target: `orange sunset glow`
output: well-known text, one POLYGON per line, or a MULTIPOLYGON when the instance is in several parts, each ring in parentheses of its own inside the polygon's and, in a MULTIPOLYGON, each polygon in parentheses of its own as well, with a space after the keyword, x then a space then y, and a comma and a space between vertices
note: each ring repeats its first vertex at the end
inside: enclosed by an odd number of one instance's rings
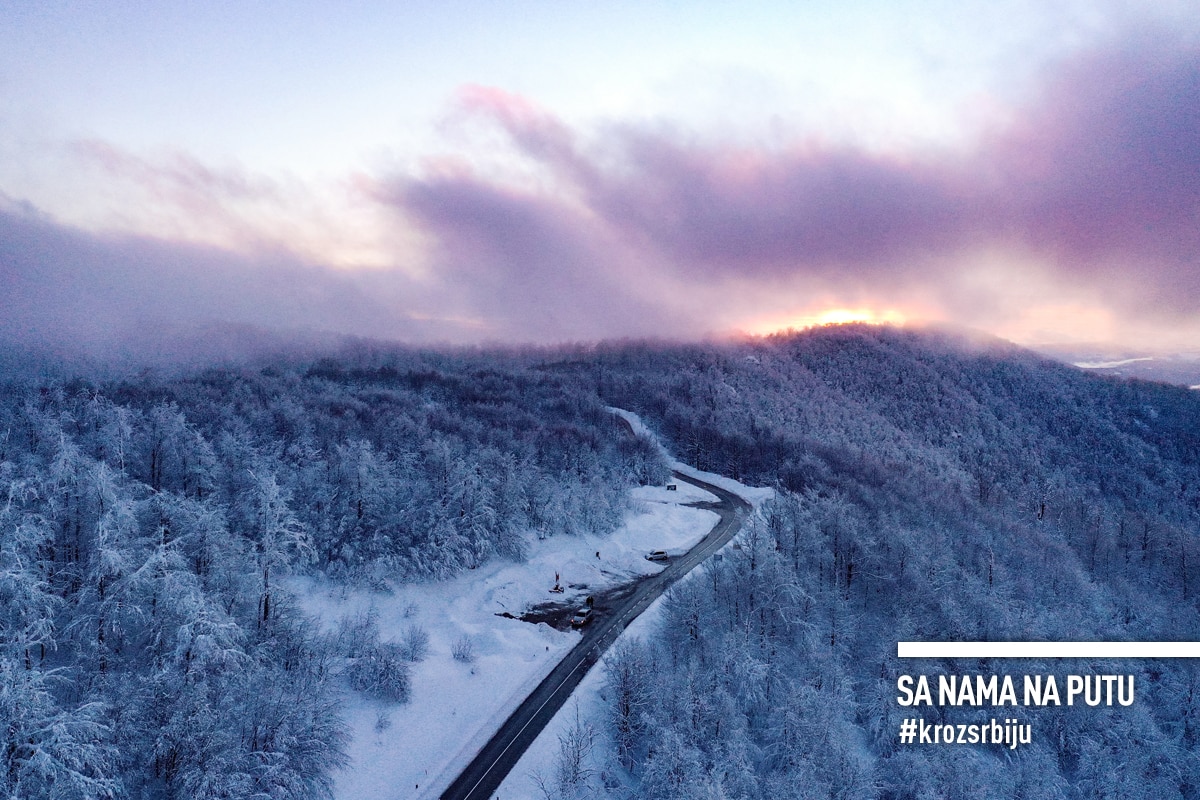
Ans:
POLYGON ((867 307, 850 308, 844 307, 832 307, 819 309, 810 309, 784 317, 777 317, 748 323, 742 326, 742 332, 752 335, 766 335, 791 329, 797 330, 828 325, 855 323, 903 325, 917 319, 910 315, 895 309, 874 309, 867 307))

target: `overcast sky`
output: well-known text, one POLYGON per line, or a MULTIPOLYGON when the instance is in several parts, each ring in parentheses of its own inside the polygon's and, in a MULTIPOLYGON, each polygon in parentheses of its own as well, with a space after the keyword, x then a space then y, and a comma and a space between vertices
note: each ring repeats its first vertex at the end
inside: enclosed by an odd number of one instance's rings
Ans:
POLYGON ((1190 3, 1006 2, 669 3, 609 2, 57 2, 0 6, 0 336, 28 343, 100 348, 187 331, 242 327, 355 334, 415 341, 559 341, 648 335, 685 338, 858 318, 967 324, 1026 344, 1099 341, 1177 348, 1200 344, 1200 22, 1190 3))

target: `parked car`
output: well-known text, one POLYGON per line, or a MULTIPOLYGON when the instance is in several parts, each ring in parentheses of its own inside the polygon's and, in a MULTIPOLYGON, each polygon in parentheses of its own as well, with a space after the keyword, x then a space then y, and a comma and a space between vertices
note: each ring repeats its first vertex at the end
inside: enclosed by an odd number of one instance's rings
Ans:
POLYGON ((569 622, 573 628, 583 627, 592 621, 593 617, 593 610, 589 607, 584 607, 577 610, 569 622))
POLYGON ((653 562, 664 562, 669 561, 669 556, 664 550, 654 550, 645 555, 646 559, 653 562))

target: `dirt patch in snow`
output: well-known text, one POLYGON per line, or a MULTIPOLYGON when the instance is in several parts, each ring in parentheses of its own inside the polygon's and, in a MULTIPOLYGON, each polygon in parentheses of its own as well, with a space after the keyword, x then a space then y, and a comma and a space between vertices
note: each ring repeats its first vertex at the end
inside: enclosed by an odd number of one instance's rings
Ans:
POLYGON ((570 586, 571 589, 581 592, 567 599, 553 600, 533 606, 521 614, 515 616, 506 612, 497 615, 503 617, 517 619, 535 624, 545 623, 558 630, 571 630, 570 621, 576 610, 586 605, 588 595, 593 598, 593 613, 598 618, 604 617, 634 592, 641 583, 652 575, 643 575, 629 582, 601 589, 589 595, 583 593, 589 588, 583 584, 570 586))

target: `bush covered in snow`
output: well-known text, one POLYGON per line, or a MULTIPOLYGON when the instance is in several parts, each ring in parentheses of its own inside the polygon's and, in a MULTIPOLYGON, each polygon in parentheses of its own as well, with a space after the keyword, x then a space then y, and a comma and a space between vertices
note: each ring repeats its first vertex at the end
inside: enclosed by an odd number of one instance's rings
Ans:
POLYGON ((377 643, 359 655, 349 660, 346 667, 346 675, 349 683, 353 689, 383 700, 400 703, 406 702, 409 698, 411 690, 411 682, 409 668, 400 646, 392 643, 377 643))
POLYGON ((399 643, 400 649, 405 660, 414 663, 423 661, 428 653, 430 638, 428 633, 421 625, 411 624, 405 630, 399 643))

